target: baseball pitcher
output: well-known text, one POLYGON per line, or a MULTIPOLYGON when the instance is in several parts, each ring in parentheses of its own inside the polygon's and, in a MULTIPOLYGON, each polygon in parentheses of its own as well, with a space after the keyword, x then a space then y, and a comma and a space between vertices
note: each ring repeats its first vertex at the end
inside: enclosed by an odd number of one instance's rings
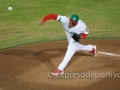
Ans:
POLYGON ((66 36, 67 34, 68 44, 69 42, 68 47, 66 53, 63 60, 56 70, 50 74, 56 76, 64 73, 64 70, 70 60, 76 51, 87 50, 85 51, 90 51, 94 56, 95 58, 97 54, 96 50, 96 46, 90 45, 84 45, 79 43, 81 43, 80 41, 87 37, 87 36, 89 32, 89 30, 88 30, 86 25, 83 21, 79 19, 79 16, 75 14, 71 15, 71 17, 70 18, 66 16, 62 16, 57 14, 50 14, 46 16, 40 21, 40 25, 41 25, 45 22, 52 19, 55 20, 60 21, 63 26, 65 30, 66 36))

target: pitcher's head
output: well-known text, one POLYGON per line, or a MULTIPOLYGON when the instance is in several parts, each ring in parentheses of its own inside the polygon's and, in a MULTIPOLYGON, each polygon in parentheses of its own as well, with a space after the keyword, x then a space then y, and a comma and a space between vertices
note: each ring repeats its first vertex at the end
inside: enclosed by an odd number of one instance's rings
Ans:
POLYGON ((71 27, 72 27, 76 26, 79 20, 79 16, 75 14, 71 15, 71 16, 69 20, 70 21, 68 26, 71 27))

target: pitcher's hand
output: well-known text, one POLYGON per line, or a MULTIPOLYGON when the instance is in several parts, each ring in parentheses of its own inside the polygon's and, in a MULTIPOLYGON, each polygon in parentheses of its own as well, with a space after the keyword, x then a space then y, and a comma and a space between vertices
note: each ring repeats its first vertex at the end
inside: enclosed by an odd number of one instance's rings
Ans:
POLYGON ((44 22, 41 20, 39 24, 40 26, 43 25, 44 22))

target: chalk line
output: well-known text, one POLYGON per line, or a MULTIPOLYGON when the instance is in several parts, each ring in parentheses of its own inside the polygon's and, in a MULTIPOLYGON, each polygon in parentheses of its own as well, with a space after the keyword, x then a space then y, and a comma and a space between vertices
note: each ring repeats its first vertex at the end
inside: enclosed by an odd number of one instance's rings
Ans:
POLYGON ((118 54, 111 53, 103 52, 97 52, 97 53, 106 55, 113 56, 120 57, 120 55, 118 54))

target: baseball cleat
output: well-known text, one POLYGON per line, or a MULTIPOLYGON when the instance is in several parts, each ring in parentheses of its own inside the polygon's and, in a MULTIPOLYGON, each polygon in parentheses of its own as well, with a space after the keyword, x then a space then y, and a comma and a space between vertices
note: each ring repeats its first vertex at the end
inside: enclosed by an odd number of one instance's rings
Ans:
POLYGON ((97 55, 96 46, 93 46, 93 47, 92 51, 90 51, 94 56, 95 58, 97 55))
POLYGON ((55 71, 50 74, 56 76, 63 74, 64 72, 58 69, 55 70, 55 71))

